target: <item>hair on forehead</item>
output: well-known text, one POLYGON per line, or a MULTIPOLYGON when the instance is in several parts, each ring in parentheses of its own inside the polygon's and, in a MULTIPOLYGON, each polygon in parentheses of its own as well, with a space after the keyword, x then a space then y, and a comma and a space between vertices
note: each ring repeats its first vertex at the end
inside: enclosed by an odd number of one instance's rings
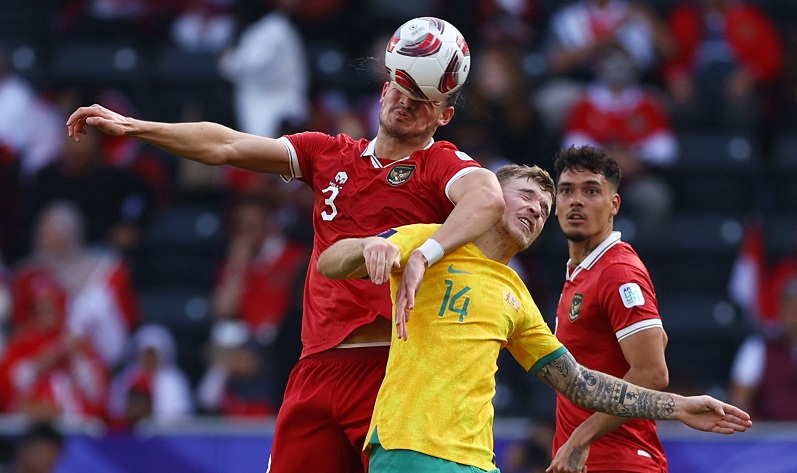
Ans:
POLYGON ((609 183, 613 185, 616 190, 619 186, 621 181, 621 172, 615 160, 602 149, 595 147, 586 145, 581 147, 572 146, 560 149, 554 156, 554 169, 557 182, 564 171, 585 170, 594 173, 603 175, 609 183))
POLYGON ((536 165, 532 166, 513 164, 503 166, 496 171, 496 175, 502 186, 509 180, 514 178, 521 179, 533 180, 540 184, 542 190, 550 195, 552 200, 555 198, 555 183, 548 172, 536 165))

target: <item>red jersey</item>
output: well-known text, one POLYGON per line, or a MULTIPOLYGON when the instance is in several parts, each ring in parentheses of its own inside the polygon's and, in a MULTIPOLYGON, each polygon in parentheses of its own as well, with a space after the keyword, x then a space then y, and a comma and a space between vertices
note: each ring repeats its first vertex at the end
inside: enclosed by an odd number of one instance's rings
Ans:
MULTIPOLYGON (((743 2, 739 2, 728 7, 720 14, 725 27, 722 31, 723 39, 727 42, 739 64, 750 73, 758 84, 772 83, 781 76, 784 62, 783 43, 777 27, 764 11, 754 5, 743 2)), ((707 35, 705 26, 709 17, 700 7, 689 2, 673 8, 668 19, 668 27, 674 39, 677 53, 663 68, 666 79, 689 73, 700 64, 696 59, 701 50, 701 43, 707 35)))
POLYGON ((677 140, 672 130, 666 108, 656 95, 640 87, 631 88, 616 94, 604 85, 592 84, 573 106, 564 129, 563 146, 587 144, 599 147, 605 147, 618 144, 629 147, 642 160, 655 165, 669 165, 677 158, 677 140))
MULTIPOLYGON (((614 232, 577 267, 568 266, 568 273, 556 313, 556 335, 581 365, 622 378, 630 368, 622 352, 619 341, 626 337, 643 330, 662 326, 656 296, 647 270, 631 246, 621 241, 619 232, 614 232)), ((652 420, 632 419, 591 445, 587 466, 590 471, 617 470, 645 472, 666 471, 667 463, 665 454, 657 435, 656 424, 652 420)), ((595 412, 574 405, 557 392, 556 429, 553 447, 555 453, 571 435, 574 429, 595 412)))
POLYGON ((416 151, 409 156, 395 161, 380 160, 374 155, 375 141, 357 140, 342 134, 334 136, 316 132, 305 132, 280 138, 286 145, 291 156, 292 173, 285 180, 298 179, 310 186, 315 196, 313 215, 314 243, 305 284, 302 329, 302 358, 336 346, 354 329, 372 321, 379 316, 391 319, 392 307, 388 285, 376 285, 366 280, 331 280, 322 276, 317 269, 317 259, 321 252, 339 239, 372 236, 392 227, 414 223, 443 223, 455 206, 447 196, 449 187, 456 179, 481 167, 478 163, 446 141, 433 141, 424 149, 416 151))

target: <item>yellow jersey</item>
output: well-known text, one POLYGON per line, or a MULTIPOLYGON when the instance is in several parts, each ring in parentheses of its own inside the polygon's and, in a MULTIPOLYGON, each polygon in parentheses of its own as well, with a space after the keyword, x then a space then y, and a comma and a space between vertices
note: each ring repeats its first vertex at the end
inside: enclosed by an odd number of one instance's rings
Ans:
MULTIPOLYGON (((492 403, 496 388, 495 376, 499 351, 506 346, 523 367, 533 374, 550 361, 567 351, 550 330, 520 277, 506 265, 487 258, 474 244, 470 243, 446 256, 426 270, 408 325, 408 341, 396 339, 395 323, 385 379, 378 394, 367 439, 366 451, 375 434, 382 447, 388 450, 407 449, 486 470, 494 469, 493 430, 494 409, 492 403)), ((401 268, 405 266, 409 253, 438 230, 439 224, 421 224, 399 227, 383 234, 401 249, 401 268)), ((395 294, 403 272, 395 270, 391 277, 391 293, 395 303, 395 294)))

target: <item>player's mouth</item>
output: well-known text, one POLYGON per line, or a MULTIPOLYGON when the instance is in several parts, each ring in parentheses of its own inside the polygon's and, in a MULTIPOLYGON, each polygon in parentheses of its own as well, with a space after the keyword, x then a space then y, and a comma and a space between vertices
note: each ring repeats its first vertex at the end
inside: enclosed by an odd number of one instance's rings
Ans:
POLYGON ((567 214, 567 221, 572 223, 576 223, 585 221, 587 219, 586 218, 582 213, 573 211, 567 214))
POLYGON ((533 233, 533 225, 532 221, 524 217, 519 217, 518 219, 524 227, 526 227, 530 233, 533 233))
POLYGON ((407 120, 412 119, 412 115, 408 112, 406 108, 402 107, 398 106, 400 107, 395 107, 392 111, 396 114, 399 119, 405 119, 407 120))

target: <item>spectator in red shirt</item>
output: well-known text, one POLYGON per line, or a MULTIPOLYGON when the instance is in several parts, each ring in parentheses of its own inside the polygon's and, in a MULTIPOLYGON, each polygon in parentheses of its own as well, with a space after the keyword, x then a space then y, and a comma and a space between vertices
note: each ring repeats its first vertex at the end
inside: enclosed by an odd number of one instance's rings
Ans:
POLYGON ((678 126, 731 126, 744 131, 750 131, 759 117, 763 89, 781 77, 784 59, 782 40, 776 26, 763 10, 744 1, 734 0, 702 0, 698 2, 685 2, 671 10, 667 23, 676 46, 676 53, 664 66, 664 80, 673 103, 678 126))
POLYGON ((233 203, 231 215, 231 231, 227 257, 224 262, 212 296, 212 312, 217 319, 238 319, 243 321, 259 342, 267 344, 273 340, 294 300, 292 292, 296 279, 303 276, 310 254, 306 247, 290 240, 284 233, 270 202, 262 197, 250 196, 240 198, 233 203))
POLYGON ((594 78, 594 65, 604 47, 613 44, 622 45, 633 59, 636 69, 646 74, 656 70, 661 60, 671 55, 673 46, 664 22, 645 3, 625 0, 581 0, 573 2, 563 2, 563 6, 556 10, 548 23, 544 48, 549 78, 540 88, 536 95, 536 102, 548 131, 558 133, 561 129, 565 115, 586 83, 594 78))
POLYGON ((671 127, 667 109, 657 92, 639 83, 639 71, 629 53, 620 45, 609 45, 602 50, 596 65, 597 79, 590 84, 571 109, 563 131, 563 147, 588 145, 605 149, 617 162, 623 177, 622 187, 623 201, 641 239, 658 235, 670 214, 674 205, 673 191, 658 171, 671 165, 676 161, 678 153, 677 139, 671 127))
POLYGON ((277 379, 273 364, 264 354, 263 346, 254 341, 247 327, 241 321, 225 321, 216 324, 211 331, 210 363, 197 386, 196 393, 199 406, 205 413, 222 415, 233 418, 254 418, 276 415, 278 394, 276 389, 277 379))
POLYGON ((754 333, 747 338, 737 352, 731 372, 731 379, 729 394, 731 401, 752 412, 761 420, 790 421, 797 421, 797 406, 794 402, 794 396, 797 391, 797 275, 781 283, 776 301, 778 305, 777 324, 762 333, 754 333))
POLYGON ((32 419, 73 421, 103 417, 108 394, 109 373, 103 361, 90 343, 69 331, 66 325, 67 293, 51 274, 43 270, 27 272, 14 280, 15 295, 19 295, 21 300, 17 308, 25 314, 25 322, 15 327, 0 365, 0 411, 8 413, 21 413, 32 419))
MULTIPOLYGON (((116 367, 123 357, 124 347, 130 333, 139 323, 139 315, 137 294, 132 283, 130 266, 125 258, 113 250, 88 245, 85 240, 84 215, 75 204, 67 200, 56 200, 46 205, 34 221, 33 252, 25 259, 21 261, 15 272, 20 278, 29 272, 48 271, 67 293, 66 325, 70 332, 91 341, 110 369, 116 367)), ((17 325, 25 322, 31 314, 24 310, 28 294, 18 294, 15 289, 13 297, 12 323, 17 325)))

